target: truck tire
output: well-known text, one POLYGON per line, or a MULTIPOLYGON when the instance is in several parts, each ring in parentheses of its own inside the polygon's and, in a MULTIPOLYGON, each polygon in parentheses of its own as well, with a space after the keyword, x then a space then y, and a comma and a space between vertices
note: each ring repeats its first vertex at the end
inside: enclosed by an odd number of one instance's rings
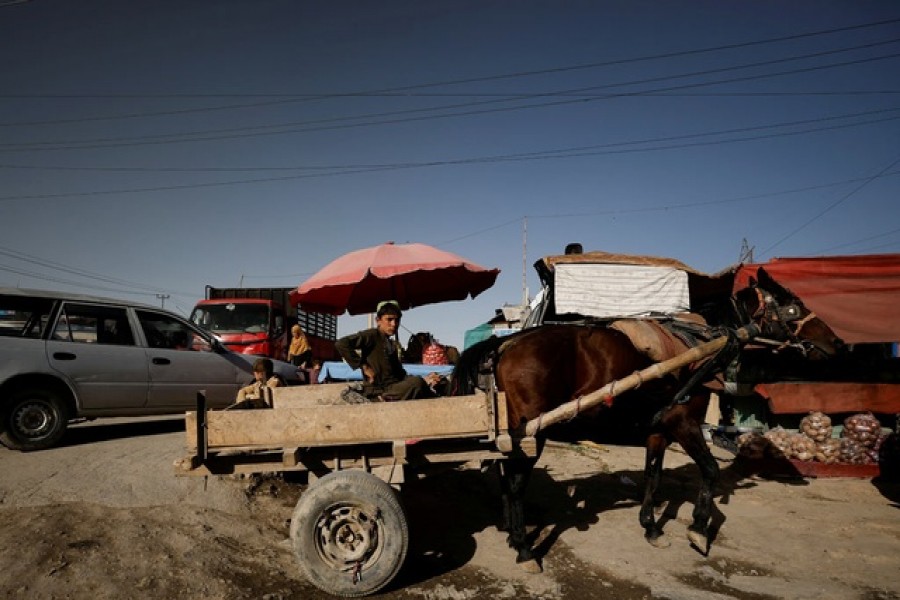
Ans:
POLYGON ((0 425, 0 440, 4 445, 13 450, 30 451, 48 448, 56 444, 64 435, 69 418, 66 404, 57 392, 41 388, 25 388, 13 392, 1 412, 3 421, 0 425))
POLYGON ((303 493, 293 513, 290 531, 294 552, 307 579, 319 589, 333 595, 343 597, 358 597, 376 592, 390 582, 401 569, 408 547, 408 528, 405 514, 395 491, 379 478, 361 470, 347 470, 330 473, 313 484, 303 493))

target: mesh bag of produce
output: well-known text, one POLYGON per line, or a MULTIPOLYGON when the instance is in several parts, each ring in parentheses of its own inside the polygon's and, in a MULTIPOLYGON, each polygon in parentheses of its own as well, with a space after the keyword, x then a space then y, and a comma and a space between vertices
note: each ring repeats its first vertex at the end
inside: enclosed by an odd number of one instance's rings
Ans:
POLYGON ((866 447, 861 444, 857 441, 850 438, 846 437, 841 439, 840 462, 852 464, 865 464, 867 460, 866 455, 866 447))
POLYGON ((838 462, 841 457, 841 439, 832 438, 816 443, 816 453, 815 460, 827 464, 832 464, 838 462))
POLYGON ((795 458, 804 461, 810 461, 815 457, 817 448, 815 441, 803 433, 790 434, 789 440, 790 442, 790 458, 795 458))
POLYGON ((791 434, 779 426, 766 432, 763 436, 772 444, 772 454, 776 457, 791 457, 791 442, 790 438, 791 434))
POLYGON ((873 448, 877 439, 881 434, 881 425, 877 418, 871 413, 860 413, 847 417, 844 421, 843 437, 857 442, 868 449, 873 448))
POLYGON ((800 431, 813 440, 817 442, 824 442, 832 437, 832 425, 830 417, 819 411, 810 412, 810 413, 801 420, 800 425, 800 431))

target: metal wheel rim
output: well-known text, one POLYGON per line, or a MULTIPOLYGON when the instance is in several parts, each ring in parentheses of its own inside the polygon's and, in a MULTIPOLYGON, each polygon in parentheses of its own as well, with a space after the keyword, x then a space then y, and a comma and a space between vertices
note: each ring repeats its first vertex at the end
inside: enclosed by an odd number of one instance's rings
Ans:
POLYGON ((35 439, 44 437, 52 431, 56 418, 53 411, 49 410, 47 405, 39 402, 29 402, 19 407, 15 412, 14 419, 16 430, 29 439, 35 439))
POLYGON ((315 546, 320 557, 330 568, 341 571, 362 571, 376 562, 382 551, 381 536, 382 527, 380 511, 374 506, 350 502, 341 502, 332 505, 323 510, 315 525, 315 546))

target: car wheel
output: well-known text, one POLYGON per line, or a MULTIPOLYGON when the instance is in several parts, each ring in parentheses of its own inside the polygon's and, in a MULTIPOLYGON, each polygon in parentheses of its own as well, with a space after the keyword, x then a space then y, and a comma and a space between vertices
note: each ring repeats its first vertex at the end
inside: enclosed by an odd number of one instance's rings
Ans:
POLYGON ((291 537, 295 554, 308 580, 318 588, 330 594, 343 597, 356 597, 371 594, 388 584, 402 567, 408 545, 408 531, 406 518, 396 493, 390 486, 378 478, 362 470, 333 471, 304 491, 294 511, 291 526, 291 537))
POLYGON ((13 393, 3 413, 2 433, 0 431, 0 441, 10 449, 26 451, 44 449, 55 445, 62 437, 65 432, 68 420, 68 411, 65 403, 58 393, 45 389, 23 389, 13 393))

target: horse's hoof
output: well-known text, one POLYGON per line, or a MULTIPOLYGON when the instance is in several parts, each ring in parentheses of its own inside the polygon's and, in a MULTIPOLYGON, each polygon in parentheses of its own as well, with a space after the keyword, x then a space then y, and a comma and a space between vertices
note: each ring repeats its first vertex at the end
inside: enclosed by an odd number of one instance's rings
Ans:
POLYGON ((667 536, 663 535, 659 535, 654 537, 646 537, 647 541, 653 546, 660 549, 664 549, 670 547, 671 543, 667 536))
POLYGON ((542 573, 542 567, 537 559, 530 559, 516 564, 525 572, 529 574, 538 574, 542 573))
POLYGON ((707 537, 703 534, 692 530, 688 530, 687 536, 691 546, 698 550, 702 555, 707 556, 709 551, 709 542, 707 537))

